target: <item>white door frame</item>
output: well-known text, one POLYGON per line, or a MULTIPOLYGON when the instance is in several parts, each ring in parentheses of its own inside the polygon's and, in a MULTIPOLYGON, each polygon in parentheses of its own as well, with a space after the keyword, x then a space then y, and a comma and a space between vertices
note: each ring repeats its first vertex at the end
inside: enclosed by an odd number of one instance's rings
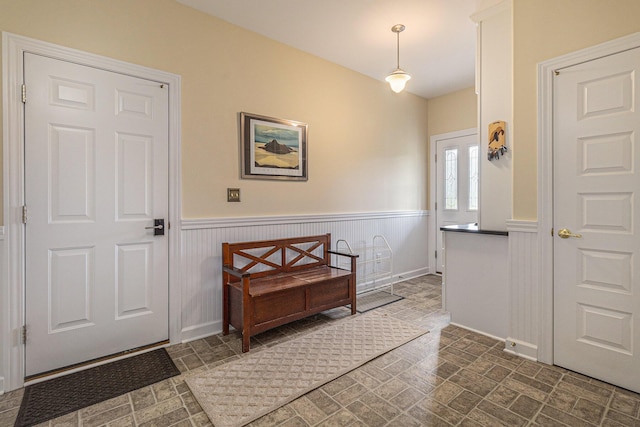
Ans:
POLYGON ((553 201, 553 125, 553 76, 555 71, 614 54, 634 48, 640 47, 640 32, 607 42, 540 63, 538 67, 538 184, 538 249, 539 261, 540 316, 541 326, 540 340, 538 347, 538 360, 545 363, 553 364, 553 289, 553 238, 552 233, 554 212, 553 201))
MULTIPOLYGON (((429 159, 429 209, 433 214, 429 216, 429 223, 428 246, 429 250, 428 259, 431 273, 435 274, 437 270, 435 254, 437 240, 436 235, 439 231, 437 228, 437 213, 435 208, 436 198, 436 182, 437 176, 436 165, 437 143, 438 141, 479 134, 477 128, 471 128, 463 130, 430 136, 429 159)), ((481 213, 478 210, 478 222, 481 213)), ((478 189, 480 191, 480 184, 478 189)))
POLYGON ((23 53, 28 52, 150 80, 169 85, 169 223, 171 227, 169 231, 169 338, 171 343, 179 342, 181 328, 180 275, 181 157, 180 139, 181 135, 181 77, 177 75, 12 34, 3 32, 3 172, 5 244, 6 270, 0 280, 0 351, 0 386, 4 377, 4 390, 0 389, 0 393, 22 387, 24 383, 25 368, 24 363, 25 347, 20 338, 20 333, 25 317, 25 277, 24 266, 25 246, 24 225, 22 221, 22 207, 24 203, 24 110, 22 105, 23 53))

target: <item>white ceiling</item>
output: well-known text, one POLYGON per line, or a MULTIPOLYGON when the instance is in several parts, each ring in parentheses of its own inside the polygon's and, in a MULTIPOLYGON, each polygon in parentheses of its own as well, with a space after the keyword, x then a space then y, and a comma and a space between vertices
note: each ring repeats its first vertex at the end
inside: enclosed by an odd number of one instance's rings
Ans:
POLYGON ((407 29, 400 34, 400 67, 412 76, 405 89, 426 99, 474 86, 476 27, 469 17, 477 10, 479 0, 176 0, 182 3, 231 23, 364 74, 380 81, 396 68, 396 35, 390 29, 394 24, 404 24, 407 29))

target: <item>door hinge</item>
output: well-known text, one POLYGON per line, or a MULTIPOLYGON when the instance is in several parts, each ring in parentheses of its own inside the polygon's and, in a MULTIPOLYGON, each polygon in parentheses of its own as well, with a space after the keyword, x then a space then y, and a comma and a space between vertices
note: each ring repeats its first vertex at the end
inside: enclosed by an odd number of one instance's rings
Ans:
POLYGON ((21 90, 22 103, 26 103, 26 85, 22 83, 21 90))
POLYGON ((21 329, 21 338, 22 344, 26 344, 27 340, 27 326, 25 325, 23 325, 21 329))
POLYGON ((27 224, 28 216, 27 206, 25 205, 23 205, 22 210, 22 220, 23 224, 27 224))
POLYGON ((554 234, 554 228, 551 228, 551 235, 553 238, 554 234))
POLYGON ((437 249, 435 252, 434 250, 435 254, 435 258, 437 259, 438 255, 437 249))
POLYGON ((437 202, 435 202, 435 210, 437 210, 437 202))

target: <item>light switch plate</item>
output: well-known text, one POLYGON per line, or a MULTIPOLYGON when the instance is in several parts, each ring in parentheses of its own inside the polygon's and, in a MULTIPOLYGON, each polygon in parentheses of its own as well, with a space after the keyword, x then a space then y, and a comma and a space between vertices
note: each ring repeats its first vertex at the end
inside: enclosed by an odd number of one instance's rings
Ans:
POLYGON ((227 191, 227 201, 230 202, 240 202, 240 189, 238 188, 228 188, 227 191))

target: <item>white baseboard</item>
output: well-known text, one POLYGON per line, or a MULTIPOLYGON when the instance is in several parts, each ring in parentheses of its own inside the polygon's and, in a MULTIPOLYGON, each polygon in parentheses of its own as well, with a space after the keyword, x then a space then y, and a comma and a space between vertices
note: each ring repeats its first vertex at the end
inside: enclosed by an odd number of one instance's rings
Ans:
POLYGON ((533 361, 537 361, 538 349, 536 345, 529 343, 509 338, 508 337, 505 341, 505 347, 504 351, 529 360, 533 361))
POLYGON ((504 338, 498 337, 494 335, 463 325, 455 322, 451 322, 450 324, 470 331, 473 332, 483 335, 498 341, 504 341, 504 338))
POLYGON ((208 337, 220 333, 222 330, 222 321, 216 321, 212 322, 196 325, 186 328, 181 331, 182 343, 185 343, 208 337))
POLYGON ((397 281, 398 282, 411 279, 425 275, 426 275, 431 273, 430 268, 431 267, 425 267, 423 268, 417 269, 415 270, 402 273, 395 276, 397 281))

